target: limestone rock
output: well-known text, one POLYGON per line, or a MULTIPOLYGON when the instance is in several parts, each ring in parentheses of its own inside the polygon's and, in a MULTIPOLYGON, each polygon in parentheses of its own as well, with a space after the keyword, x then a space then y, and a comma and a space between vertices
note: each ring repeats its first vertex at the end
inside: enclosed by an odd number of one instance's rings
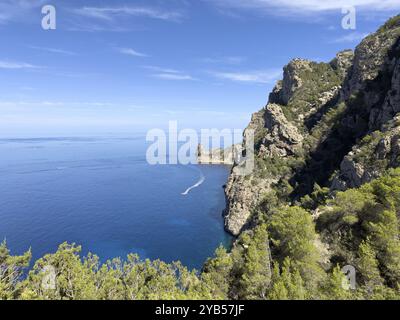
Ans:
POLYGON ((353 50, 346 50, 342 51, 337 54, 335 59, 330 62, 331 66, 336 70, 337 70, 343 80, 344 80, 353 63, 354 55, 354 54, 353 50))
MULTIPOLYGON (((386 95, 383 105, 375 107, 371 112, 369 120, 369 128, 379 128, 393 118, 394 115, 400 112, 400 58, 397 58, 393 70, 393 75, 391 79, 390 88, 386 95)), ((400 50, 400 42, 397 49, 400 50)))
POLYGON ((399 166, 400 154, 400 127, 397 123, 400 117, 394 119, 386 130, 372 135, 379 137, 367 143, 355 146, 351 152, 344 158, 341 164, 339 173, 335 175, 331 187, 332 190, 345 190, 349 188, 355 188, 367 183, 380 176, 386 169, 399 166))
POLYGON ((199 144, 197 154, 197 160, 199 164, 211 164, 232 165, 239 162, 240 157, 242 152, 242 144, 237 144, 232 146, 225 149, 215 149, 207 151, 201 144, 199 144))
POLYGON ((270 102, 280 104, 287 105, 295 92, 302 87, 303 81, 301 77, 301 73, 305 70, 312 70, 311 61, 299 58, 292 60, 289 64, 284 67, 283 80, 278 82, 270 96, 270 102))
POLYGON ((381 175, 387 168, 400 166, 400 17, 383 26, 378 32, 365 38, 354 52, 350 50, 339 52, 330 63, 317 63, 302 59, 295 59, 284 67, 283 79, 277 83, 269 97, 269 101, 265 108, 254 114, 246 131, 255 130, 256 156, 261 170, 245 176, 236 175, 238 168, 234 166, 225 191, 227 202, 225 213, 225 225, 227 230, 236 235, 246 228, 252 213, 266 193, 277 187, 281 179, 290 184, 296 192, 307 194, 315 183, 336 190, 344 190, 362 185, 381 175), (275 162, 285 170, 268 172, 268 164, 275 162), (288 163, 294 163, 296 167, 289 167, 288 163))
POLYGON ((262 141, 264 157, 272 157, 276 156, 280 157, 284 157, 288 155, 294 154, 297 148, 301 147, 303 136, 299 133, 297 128, 287 120, 280 106, 276 104, 270 104, 266 107, 264 116, 265 124, 265 128, 267 129, 267 133, 262 141))
POLYGON ((353 66, 349 72, 349 76, 343 91, 345 99, 348 99, 352 94, 361 90, 365 89, 367 81, 375 79, 379 74, 382 69, 382 67, 389 58, 388 55, 388 50, 390 50, 397 40, 400 34, 400 25, 393 25, 390 29, 373 34, 365 38, 356 49, 355 52, 353 66))
POLYGON ((274 181, 266 179, 261 179, 252 175, 248 176, 240 176, 232 174, 229 179, 225 190, 227 205, 224 213, 225 217, 225 227, 227 231, 236 236, 240 234, 240 233, 246 225, 251 215, 252 211, 258 203, 262 200, 263 196, 270 190, 270 186, 274 181))

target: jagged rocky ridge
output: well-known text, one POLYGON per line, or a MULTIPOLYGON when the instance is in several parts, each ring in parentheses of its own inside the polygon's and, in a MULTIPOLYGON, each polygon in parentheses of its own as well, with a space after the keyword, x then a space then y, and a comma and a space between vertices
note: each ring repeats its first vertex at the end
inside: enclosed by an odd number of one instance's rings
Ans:
POLYGON ((290 202, 294 203, 312 192, 316 184, 330 189, 333 195, 335 191, 358 187, 378 177, 388 168, 399 167, 400 160, 400 18, 395 16, 375 33, 365 38, 354 52, 349 50, 341 52, 329 63, 318 63, 301 59, 294 59, 284 69, 283 80, 278 82, 270 96, 266 107, 254 114, 247 130, 251 129, 256 131, 256 168, 252 174, 245 176, 236 175, 234 166, 225 190, 227 202, 225 213, 225 228, 234 235, 238 235, 253 223, 252 214, 263 204, 266 195, 272 191, 278 193, 286 193, 290 202))

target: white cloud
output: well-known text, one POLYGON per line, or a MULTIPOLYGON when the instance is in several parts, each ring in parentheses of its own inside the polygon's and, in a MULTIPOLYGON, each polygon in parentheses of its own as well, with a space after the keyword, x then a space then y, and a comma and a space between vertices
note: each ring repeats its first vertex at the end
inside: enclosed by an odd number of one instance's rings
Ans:
POLYGON ((153 71, 161 73, 170 73, 177 74, 181 73, 181 71, 174 69, 169 68, 165 68, 154 66, 143 66, 143 68, 153 71))
POLYGON ((246 59, 245 57, 235 56, 225 56, 223 57, 211 57, 200 59, 201 62, 212 64, 229 64, 234 65, 243 63, 246 59))
POLYGON ((101 32, 105 31, 110 32, 128 32, 136 29, 138 24, 136 20, 140 18, 158 20, 170 22, 180 22, 184 17, 183 11, 175 10, 176 9, 171 10, 159 7, 141 6, 128 5, 104 6, 85 6, 83 7, 70 9, 70 20, 67 29, 71 31, 97 32, 101 32))
POLYGON ((9 16, 7 14, 1 13, 0 14, 0 24, 4 24, 5 23, 9 20, 9 16))
POLYGON ((224 80, 228 80, 236 82, 260 83, 266 84, 274 82, 282 76, 282 70, 268 70, 266 71, 261 71, 239 72, 210 72, 215 77, 224 80))
POLYGON ((33 11, 34 10, 45 4, 45 0, 0 0, 0 24, 5 24, 15 20, 25 21, 29 19, 27 19, 33 11))
POLYGON ((112 107, 117 105, 111 103, 105 102, 100 102, 96 101, 92 102, 83 101, 81 102, 73 101, 69 102, 65 101, 56 101, 44 100, 42 101, 0 101, 0 107, 44 107, 42 106, 51 107, 112 107))
POLYGON ((76 13, 80 15, 93 18, 110 21, 122 16, 132 16, 143 17, 161 20, 170 21, 180 21, 182 18, 182 13, 175 11, 169 11, 147 7, 123 6, 125 7, 85 7, 75 10, 76 13))
POLYGON ((73 56, 74 55, 78 55, 74 52, 70 51, 56 48, 42 47, 34 46, 30 46, 31 50, 32 49, 49 52, 50 53, 61 54, 65 55, 69 55, 73 56))
POLYGON ((1 61, 0 62, 0 69, 37 69, 42 68, 42 67, 34 65, 28 63, 20 62, 1 61))
POLYGON ((149 70, 153 72, 151 75, 152 77, 165 80, 169 80, 182 81, 186 80, 193 81, 198 80, 190 75, 178 70, 170 68, 166 68, 154 66, 143 66, 143 68, 149 70))
POLYGON ((128 55, 136 57, 148 57, 148 55, 137 51, 131 48, 117 48, 118 51, 122 54, 128 55))
POLYGON ((111 23, 105 24, 105 25, 93 23, 87 22, 89 21, 73 21, 71 25, 67 26, 66 30, 76 32, 105 32, 103 31, 112 32, 126 32, 131 31, 131 29, 119 25, 118 26, 116 22, 111 21, 111 23))
POLYGON ((189 75, 185 74, 167 73, 161 73, 159 74, 154 74, 152 75, 153 77, 165 80, 176 80, 180 81, 185 80, 196 80, 196 79, 189 75))
POLYGON ((337 38, 332 40, 331 42, 334 43, 352 43, 356 42, 357 43, 364 39, 367 35, 368 37, 368 33, 365 33, 353 32, 348 34, 337 38))
POLYGON ((337 11, 350 6, 354 6, 361 10, 370 11, 377 11, 395 10, 400 9, 400 0, 295 0, 297 1, 289 0, 211 0, 205 0, 214 3, 220 6, 231 8, 236 8, 238 9, 243 8, 261 10, 268 10, 269 13, 274 14, 290 14, 313 13, 320 12, 337 11))

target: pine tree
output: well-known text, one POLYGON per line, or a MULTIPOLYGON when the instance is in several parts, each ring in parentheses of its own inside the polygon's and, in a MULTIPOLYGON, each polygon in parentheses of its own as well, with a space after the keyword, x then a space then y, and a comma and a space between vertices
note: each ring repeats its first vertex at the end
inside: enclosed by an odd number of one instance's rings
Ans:
POLYGON ((215 298, 224 299, 228 299, 231 282, 231 276, 232 267, 233 263, 231 255, 227 253, 226 249, 221 246, 215 251, 215 257, 207 261, 203 269, 202 278, 207 284, 215 298))
POLYGON ((332 300, 346 300, 351 299, 352 295, 349 286, 348 280, 344 274, 341 270, 339 266, 336 266, 328 277, 326 282, 324 284, 323 288, 323 292, 325 296, 325 299, 332 300))
POLYGON ((240 279, 240 298, 245 299, 266 299, 267 291, 270 284, 272 274, 270 257, 268 233, 265 225, 261 225, 254 230, 254 234, 245 254, 243 269, 243 272, 240 279))
POLYGON ((274 270, 272 280, 272 285, 270 291, 269 289, 268 298, 270 300, 306 300, 308 297, 307 291, 304 286, 304 282, 302 278, 298 269, 291 262, 290 258, 285 258, 282 268, 282 271, 280 271, 278 262, 274 264, 274 270))
POLYGON ((5 240, 0 245, 0 300, 11 299, 17 298, 21 289, 20 282, 22 276, 24 271, 29 265, 31 258, 31 250, 20 256, 11 256, 9 251, 5 240))
POLYGON ((378 260, 376 258, 376 254, 369 242, 369 240, 362 242, 359 247, 357 263, 357 269, 363 282, 366 291, 371 294, 374 290, 374 288, 378 286, 383 284, 383 280, 380 275, 379 266, 378 260))

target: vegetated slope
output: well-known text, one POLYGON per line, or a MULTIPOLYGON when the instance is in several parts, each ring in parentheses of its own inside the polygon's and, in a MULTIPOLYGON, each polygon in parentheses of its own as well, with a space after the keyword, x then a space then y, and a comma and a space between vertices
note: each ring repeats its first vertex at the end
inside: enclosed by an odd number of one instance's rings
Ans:
MULTIPOLYGON (((399 57, 400 45, 400 28, 398 18, 393 18, 376 33, 369 36, 358 46, 354 53, 350 51, 340 52, 334 60, 329 63, 317 63, 296 58, 285 67, 283 80, 279 82, 271 94, 268 105, 254 116, 248 128, 256 130, 256 142, 258 155, 256 172, 252 175, 242 178, 232 174, 226 191, 228 202, 226 225, 228 230, 237 235, 254 209, 262 200, 263 194, 272 188, 285 193, 289 200, 297 200, 312 192, 315 184, 337 190, 344 190, 349 187, 357 187, 382 173, 386 167, 396 167, 396 141, 387 142, 392 137, 396 140, 396 116, 400 109, 399 57), (362 145, 377 157, 388 159, 387 153, 391 153, 391 162, 385 165, 380 162, 381 168, 373 168, 367 162, 361 163, 362 155, 359 150, 362 145), (380 153, 364 145, 370 140, 386 145, 380 153), (374 132, 379 132, 383 135, 379 140, 374 132)), ((370 162, 378 163, 369 156, 370 162)))
MULTIPOLYGON (((240 236, 233 251, 243 251, 241 256, 246 255, 247 249, 260 228, 267 233, 269 247, 264 249, 270 252, 270 275, 265 283, 266 292, 257 291, 254 297, 291 298, 392 298, 399 294, 400 254, 399 227, 400 171, 394 169, 400 166, 400 15, 391 19, 375 33, 365 38, 355 51, 342 51, 329 63, 317 63, 296 58, 284 68, 284 78, 276 85, 265 108, 254 115, 248 129, 256 129, 257 163, 255 173, 242 177, 232 172, 226 191, 228 205, 225 215, 227 231, 240 236), (348 265, 355 267, 357 274, 357 290, 342 290, 339 268, 348 265), (336 280, 335 292, 326 293, 333 288, 336 280), (282 277, 290 278, 283 282, 282 277)), ((230 292, 236 298, 249 298, 248 292, 243 294, 240 283, 230 292)), ((239 283, 248 276, 241 274, 239 283)))

